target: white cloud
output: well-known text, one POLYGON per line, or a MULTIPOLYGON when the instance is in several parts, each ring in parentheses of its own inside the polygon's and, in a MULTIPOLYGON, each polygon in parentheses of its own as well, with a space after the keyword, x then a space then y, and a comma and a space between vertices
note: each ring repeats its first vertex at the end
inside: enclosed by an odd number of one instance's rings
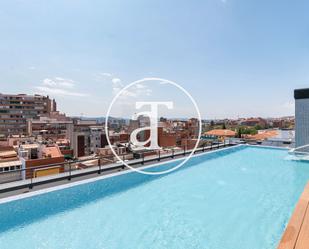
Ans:
MULTIPOLYGON (((122 91, 121 96, 123 98, 130 97, 134 97, 134 98, 142 96, 150 96, 152 92, 152 89, 148 88, 149 87, 143 84, 137 83, 129 88, 122 91)), ((119 78, 113 78, 112 80, 113 86, 113 90, 114 94, 117 94, 124 86, 119 78)))
POLYGON ((118 78, 114 78, 110 81, 112 81, 112 86, 114 96, 115 95, 124 87, 120 79, 118 78))
POLYGON ((110 80, 111 79, 113 75, 111 73, 105 72, 97 72, 99 73, 94 73, 93 76, 95 81, 106 83, 108 79, 109 82, 110 80))
POLYGON ((118 78, 113 78, 112 81, 113 84, 121 84, 121 80, 118 78))
POLYGON ((67 90, 56 88, 52 88, 41 86, 36 86, 38 87, 34 87, 42 93, 46 94, 50 94, 56 96, 75 96, 84 97, 89 95, 81 93, 76 92, 72 92, 67 90))
MULTIPOLYGON (((145 96, 150 96, 152 92, 153 91, 146 86, 146 85, 139 83, 138 83, 128 89, 123 90, 120 97, 123 99, 128 97, 132 97, 136 98, 136 97, 144 95, 145 96)), ((112 85, 112 89, 113 95, 115 95, 119 93, 125 86, 120 78, 116 77, 110 77, 112 75, 108 73, 101 73, 101 75, 105 74, 107 78, 107 75, 110 79, 112 85)))
POLYGON ((40 86, 36 86, 35 89, 37 89, 40 93, 45 94, 49 94, 55 96, 77 96, 81 97, 88 96, 88 94, 76 92, 72 91, 75 87, 75 81, 71 79, 69 79, 58 77, 54 77, 53 79, 47 78, 45 78, 42 82, 40 86))
POLYGON ((99 74, 105 77, 112 77, 112 74, 110 73, 101 73, 99 74))
POLYGON ((56 87, 63 88, 61 87, 68 88, 74 88, 75 84, 75 82, 74 81, 70 79, 66 79, 59 77, 54 77, 56 78, 52 79, 47 78, 43 80, 42 84, 51 87, 56 87))
POLYGON ((136 88, 141 89, 147 88, 145 87, 147 86, 140 84, 136 84, 136 86, 135 84, 136 88))
POLYGON ((124 90, 121 95, 121 97, 137 97, 137 93, 133 92, 134 91, 124 90))

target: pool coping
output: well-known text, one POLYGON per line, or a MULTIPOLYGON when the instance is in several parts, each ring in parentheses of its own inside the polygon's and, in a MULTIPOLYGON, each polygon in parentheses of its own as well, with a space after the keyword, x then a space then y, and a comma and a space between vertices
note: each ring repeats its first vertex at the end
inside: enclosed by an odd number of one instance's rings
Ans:
POLYGON ((278 249, 308 249, 309 241, 309 180, 304 189, 292 214, 284 232, 277 248, 278 249))
MULTIPOLYGON (((88 179, 80 180, 75 182, 67 183, 61 185, 33 191, 33 192, 18 194, 13 196, 5 197, 1 199, 0 200, 0 205, 6 203, 27 198, 28 198, 39 195, 56 191, 81 185, 94 182, 108 178, 119 176, 125 174, 134 173, 135 171, 131 169, 127 170, 94 177, 88 179)), ((200 152, 202 153, 196 154, 191 156, 191 158, 198 157, 209 154, 218 153, 218 152, 233 149, 242 147, 247 146, 249 147, 251 145, 242 144, 238 144, 240 145, 235 145, 230 147, 222 148, 212 151, 200 152)), ((184 160, 184 158, 177 158, 167 161, 153 164, 141 167, 139 169, 143 170, 175 162, 182 160, 184 160)))
POLYGON ((265 148, 270 149, 285 150, 289 150, 292 148, 284 147, 276 146, 260 145, 244 144, 245 145, 251 147, 265 148))

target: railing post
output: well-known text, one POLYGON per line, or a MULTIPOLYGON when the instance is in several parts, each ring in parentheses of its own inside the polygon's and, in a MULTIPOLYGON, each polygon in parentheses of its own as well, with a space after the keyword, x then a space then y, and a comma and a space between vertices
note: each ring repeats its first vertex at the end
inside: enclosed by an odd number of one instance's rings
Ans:
POLYGON ((144 151, 142 154, 142 165, 144 165, 144 151))
POLYGON ((71 178, 71 163, 69 163, 69 175, 68 179, 70 182, 71 178))
POLYGON ((224 141, 224 148, 226 144, 225 143, 225 138, 224 141))
POLYGON ((172 154, 171 158, 174 158, 174 149, 172 149, 172 154))
POLYGON ((212 144, 210 146, 211 151, 212 149, 213 143, 212 140, 210 144, 212 144))
POLYGON ((158 161, 162 160, 161 159, 161 154, 159 149, 158 154, 158 161))
POLYGON ((184 144, 184 149, 183 152, 184 150, 183 155, 184 157, 186 153, 186 146, 184 144))
POLYGON ((125 163, 124 165, 125 159, 125 154, 123 154, 122 159, 123 159, 122 166, 121 168, 124 169, 125 167, 125 163))
MULTIPOLYGON (((29 188, 30 189, 34 188, 33 187, 33 170, 32 167, 30 171, 31 175, 31 178, 29 188)), ((26 172, 26 178, 27 176, 27 170, 26 172)))
POLYGON ((99 174, 101 174, 101 161, 102 160, 98 159, 99 168, 98 173, 99 174))

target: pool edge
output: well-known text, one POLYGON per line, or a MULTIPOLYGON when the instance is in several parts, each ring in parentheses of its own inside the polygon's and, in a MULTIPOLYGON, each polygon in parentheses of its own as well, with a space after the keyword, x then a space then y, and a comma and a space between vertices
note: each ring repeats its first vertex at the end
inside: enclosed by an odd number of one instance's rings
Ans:
MULTIPOLYGON (((113 177, 131 173, 136 172, 133 170, 125 170, 127 171, 123 171, 95 177, 78 181, 70 183, 66 183, 61 185, 47 188, 38 190, 32 192, 20 194, 0 199, 0 205, 2 204, 11 202, 23 199, 28 198, 47 193, 54 192, 60 190, 69 188, 94 182, 113 177)), ((243 147, 250 147, 247 145, 241 144, 230 147, 224 148, 223 148, 212 151, 202 152, 198 154, 192 155, 191 158, 199 157, 204 155, 217 153, 222 151, 243 147)), ((176 162, 182 160, 184 160, 184 158, 176 158, 178 159, 173 159, 168 161, 157 163, 156 163, 139 168, 141 169, 147 169, 156 167, 170 163, 176 162)))

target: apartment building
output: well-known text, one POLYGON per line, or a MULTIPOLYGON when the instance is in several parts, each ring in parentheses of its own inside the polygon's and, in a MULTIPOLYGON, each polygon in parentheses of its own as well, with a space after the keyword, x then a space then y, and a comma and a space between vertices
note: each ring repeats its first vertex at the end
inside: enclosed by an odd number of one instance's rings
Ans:
POLYGON ((192 118, 190 119, 186 122, 186 126, 188 130, 191 137, 197 138, 199 134, 199 120, 196 118, 192 118))
POLYGON ((31 119, 27 120, 27 132, 29 136, 39 137, 40 136, 44 140, 51 140, 56 141, 60 139, 64 139, 68 138, 67 129, 67 125, 68 125, 73 123, 72 119, 61 113, 53 111, 47 114, 41 115, 35 119, 31 119))
POLYGON ((22 166, 22 163, 13 147, 11 146, 7 146, 5 147, 0 147, 0 183, 4 183, 14 181, 21 180, 22 178, 22 173, 20 170, 22 166))
POLYGON ((0 137, 6 137, 10 135, 19 135, 27 133, 27 120, 35 118, 43 114, 47 114, 57 109, 56 103, 54 99, 50 99, 49 96, 33 95, 19 94, 15 95, 11 94, 0 94, 0 137))
POLYGON ((295 139, 296 147, 304 146, 309 144, 309 88, 305 89, 297 89, 294 91, 295 105, 295 139))
POLYGON ((18 151, 19 157, 22 163, 22 167, 24 170, 22 173, 22 179, 28 179, 32 177, 36 177, 57 174, 64 172, 64 165, 65 159, 58 146, 56 145, 47 145, 35 143, 36 144, 23 144, 18 147, 18 151), (47 167, 40 167, 42 166, 49 166, 47 167))
POLYGON ((260 126, 262 128, 266 128, 267 126, 267 121, 264 119, 259 117, 257 118, 251 118, 245 119, 241 121, 240 120, 240 125, 247 126, 260 126))
POLYGON ((106 137, 104 127, 101 125, 96 125, 96 122, 83 120, 82 122, 79 120, 75 120, 73 124, 67 125, 67 131, 68 137, 70 141, 70 145, 75 157, 79 157, 88 156, 96 153, 97 149, 105 146, 106 137))

